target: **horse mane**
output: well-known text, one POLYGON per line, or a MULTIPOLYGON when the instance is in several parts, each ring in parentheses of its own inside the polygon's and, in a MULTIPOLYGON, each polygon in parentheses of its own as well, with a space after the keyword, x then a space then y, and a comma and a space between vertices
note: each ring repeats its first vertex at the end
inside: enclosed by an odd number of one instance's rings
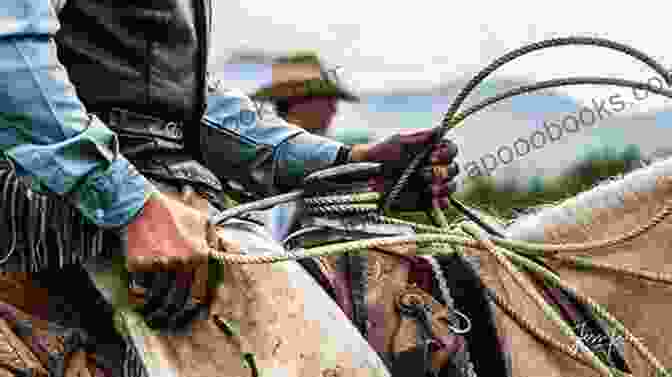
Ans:
POLYGON ((545 229, 549 226, 558 226, 575 224, 585 222, 586 216, 590 216, 593 212, 603 209, 615 210, 624 207, 627 201, 629 205, 644 204, 645 198, 638 194, 645 194, 660 190, 667 181, 663 177, 672 175, 672 158, 670 159, 660 160, 625 174, 610 177, 597 182, 593 187, 574 196, 569 196, 560 200, 526 208, 524 213, 507 218, 497 217, 499 221, 506 224, 506 233, 513 238, 531 241, 541 241, 545 239, 545 229))
MULTIPOLYGON (((551 257, 543 260, 565 282, 598 303, 632 332, 663 365, 671 365, 672 351, 669 340, 672 335, 672 328, 669 324, 670 296, 672 288, 669 284, 626 275, 623 270, 631 270, 666 279, 672 275, 669 252, 672 242, 669 235, 672 230, 672 218, 658 216, 672 194, 672 158, 658 161, 620 176, 605 179, 589 189, 569 198, 535 207, 531 213, 516 217, 505 229, 507 238, 543 244, 581 244, 617 239, 636 230, 647 229, 632 239, 605 247, 559 253, 561 256, 576 257, 593 265, 573 265, 551 257), (611 266, 617 270, 599 269, 596 265, 611 266)), ((530 335, 516 322, 500 310, 497 323, 523 353, 512 353, 514 369, 517 375, 539 375, 536 371, 545 370, 545 376, 581 376, 593 374, 572 360, 564 358, 530 335)), ((495 258, 476 250, 467 251, 482 258, 480 275, 484 281, 502 296, 504 301, 517 313, 563 344, 567 339, 515 282, 503 270, 495 258)), ((649 363, 628 341, 622 347, 625 358, 633 376, 653 376, 654 371, 649 363)), ((607 327, 609 344, 618 345, 622 340, 614 329, 607 327)), ((534 288, 533 280, 526 278, 525 285, 534 288)), ((578 335, 583 338, 586 334, 582 332, 578 335)))

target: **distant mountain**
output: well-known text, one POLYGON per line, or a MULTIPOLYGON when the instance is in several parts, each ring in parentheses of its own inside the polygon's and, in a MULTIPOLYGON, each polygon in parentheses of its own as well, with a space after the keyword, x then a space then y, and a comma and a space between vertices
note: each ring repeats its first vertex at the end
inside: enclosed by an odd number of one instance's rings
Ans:
POLYGON ((239 64, 243 63, 258 64, 264 64, 272 62, 277 55, 268 51, 263 50, 249 49, 242 50, 238 50, 233 52, 225 62, 223 62, 223 65, 230 64, 239 64))
MULTIPOLYGON (((432 94, 442 96, 456 97, 459 92, 464 88, 471 78, 471 76, 464 76, 454 79, 448 80, 436 86, 428 88, 420 88, 397 90, 380 90, 362 91, 359 95, 366 96, 395 95, 401 96, 424 95, 432 94)), ((496 76, 487 78, 477 86, 468 98, 472 96, 482 99, 487 96, 493 95, 497 92, 506 90, 523 85, 528 85, 534 83, 529 79, 524 77, 510 76, 496 76)), ((544 90, 533 92, 537 95, 546 95, 567 96, 563 92, 558 89, 544 89, 544 90)))
MULTIPOLYGON (((373 111, 412 112, 433 112, 437 111, 446 112, 452 102, 467 83, 470 78, 461 78, 446 82, 439 86, 433 88, 386 91, 371 91, 360 93, 366 105, 373 111)), ((578 110, 578 103, 571 97, 559 90, 553 89, 528 93, 503 100, 488 107, 485 111, 499 111, 519 113, 527 117, 538 117, 545 114, 572 112, 578 110)), ((529 79, 510 77, 488 79, 475 88, 460 109, 465 109, 495 95, 511 89, 533 83, 529 79)))
POLYGON ((651 161, 655 161, 665 159, 672 157, 672 148, 668 147, 662 147, 657 149, 653 152, 646 156, 646 160, 651 161))

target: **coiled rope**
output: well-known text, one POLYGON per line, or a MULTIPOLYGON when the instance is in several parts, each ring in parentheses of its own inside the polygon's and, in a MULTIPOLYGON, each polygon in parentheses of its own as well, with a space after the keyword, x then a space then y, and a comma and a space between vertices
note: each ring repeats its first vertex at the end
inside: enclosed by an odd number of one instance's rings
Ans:
MULTIPOLYGON (((214 225, 249 211, 268 208, 285 202, 301 201, 309 215, 324 216, 356 216, 369 222, 408 225, 417 231, 416 235, 383 237, 296 250, 284 255, 250 255, 230 254, 209 248, 210 254, 221 263, 234 264, 248 264, 271 263, 357 251, 361 252, 377 246, 415 244, 419 255, 444 255, 459 252, 464 247, 487 252, 493 256, 543 311, 546 316, 560 327, 579 347, 570 347, 554 339, 517 312, 495 290, 489 290, 494 301, 515 321, 537 339, 606 376, 623 375, 620 371, 606 366, 573 332, 551 305, 541 299, 539 293, 523 284, 521 268, 538 275, 551 284, 569 291, 623 336, 661 376, 672 377, 653 354, 622 324, 595 301, 560 279, 557 275, 525 257, 532 256, 551 259, 580 268, 588 268, 621 274, 644 280, 672 285, 672 276, 590 261, 585 258, 561 255, 565 252, 589 251, 608 247, 631 240, 644 234, 667 218, 672 212, 672 200, 666 201, 662 209, 648 222, 631 231, 611 239, 577 244, 547 244, 518 241, 483 232, 488 225, 453 198, 453 203, 473 221, 454 225, 448 224, 442 211, 434 206, 433 218, 440 226, 424 225, 384 216, 380 211, 385 211, 397 199, 410 178, 421 166, 433 148, 449 131, 468 117, 495 103, 514 96, 541 89, 577 84, 611 85, 635 88, 672 98, 672 91, 644 83, 613 78, 579 77, 550 80, 515 88, 487 99, 460 113, 456 112, 472 90, 489 75, 504 64, 531 52, 545 48, 569 45, 592 45, 620 51, 641 61, 663 76, 669 87, 672 81, 662 66, 645 54, 626 45, 603 39, 588 37, 570 37, 541 41, 511 52, 497 59, 468 82, 450 106, 440 126, 436 127, 434 143, 415 157, 401 175, 388 195, 373 193, 322 195, 315 187, 323 180, 342 175, 355 174, 365 175, 379 172, 380 165, 373 163, 351 164, 314 173, 305 179, 303 189, 238 206, 222 212, 210 220, 214 225)), ((0 181, 5 182, 0 188, 4 200, 0 204, 9 216, 5 219, 10 236, 7 241, 9 252, 0 263, 5 262, 13 255, 18 255, 27 271, 35 271, 48 264, 55 263, 59 265, 82 262, 86 257, 102 253, 102 233, 81 221, 76 212, 65 205, 59 206, 39 195, 31 195, 29 190, 20 187, 12 169, 0 170, 0 181), (29 258, 23 258, 24 253, 15 253, 18 237, 25 237, 31 253, 29 258), (47 249, 46 244, 59 245, 55 260, 47 249), (19 230, 39 230, 37 235, 19 230), (65 252, 75 248, 79 249, 80 253, 65 252), (20 217, 31 224, 21 224, 20 217), (26 200, 15 200, 25 194, 26 200), (47 242, 49 237, 54 237, 54 242, 47 242)))
MULTIPOLYGON (((672 200, 666 201, 660 211, 647 223, 619 236, 609 239, 577 244, 548 244, 509 240, 500 236, 466 206, 451 197, 451 202, 472 221, 462 223, 459 227, 451 226, 439 208, 433 207, 432 217, 441 227, 420 224, 387 217, 375 211, 375 201, 385 199, 378 209, 386 212, 397 199, 411 177, 419 168, 446 133, 468 117, 499 101, 528 92, 555 87, 580 84, 621 86, 644 90, 672 98, 672 91, 645 83, 614 78, 592 77, 576 77, 550 80, 515 88, 487 99, 458 114, 457 110, 479 83, 501 66, 524 55, 541 49, 569 45, 587 45, 610 48, 640 60, 662 76, 669 87, 672 83, 672 78, 659 63, 642 52, 626 45, 605 39, 590 37, 569 37, 545 40, 522 47, 495 60, 469 81, 450 106, 440 126, 435 129, 435 138, 432 145, 413 159, 385 198, 376 193, 315 197, 305 197, 306 191, 302 190, 235 208, 213 219, 212 223, 218 224, 241 210, 263 209, 279 203, 301 200, 308 214, 317 215, 357 214, 371 222, 409 225, 419 233, 411 236, 394 236, 347 242, 296 250, 284 255, 240 255, 211 250, 211 255, 222 263, 239 264, 271 263, 357 251, 388 245, 416 244, 418 255, 452 254, 459 251, 459 246, 485 251, 493 256, 542 310, 546 317, 558 325, 564 334, 574 341, 577 347, 570 347, 554 339, 517 312, 495 290, 489 289, 491 297, 511 318, 541 342, 566 354, 583 364, 591 367, 604 376, 626 375, 617 369, 609 367, 584 344, 550 304, 546 303, 539 293, 524 283, 521 271, 517 270, 516 265, 542 277, 550 284, 568 291, 621 334, 661 376, 672 377, 659 360, 626 327, 595 301, 560 279, 557 275, 525 256, 533 256, 552 259, 580 268, 588 268, 626 275, 639 279, 672 285, 672 275, 659 274, 603 263, 593 262, 585 258, 559 255, 564 252, 589 251, 608 247, 631 240, 644 234, 667 218, 672 212, 672 200)), ((306 179, 307 184, 330 175, 333 171, 325 173, 320 172, 306 179)), ((351 166, 350 171, 356 171, 359 167, 351 166)))
MULTIPOLYGON (((591 251, 613 246, 640 237, 672 214, 672 200, 668 200, 659 212, 647 223, 630 232, 609 239, 579 244, 555 244, 533 243, 508 239, 487 234, 474 222, 467 222, 451 227, 436 227, 369 213, 359 216, 371 223, 386 223, 412 226, 418 233, 413 235, 382 237, 293 250, 291 253, 279 255, 253 255, 231 254, 215 250, 210 251, 211 255, 221 263, 234 264, 259 264, 272 263, 346 253, 355 251, 362 252, 384 246, 413 244, 417 246, 417 255, 446 255, 460 252, 459 246, 487 252, 494 255, 496 259, 542 310, 548 319, 556 323, 577 346, 573 347, 555 340, 514 309, 494 289, 489 289, 491 297, 512 319, 541 342, 562 352, 585 365, 592 367, 604 376, 626 375, 617 370, 606 366, 576 335, 550 304, 546 303, 540 295, 522 282, 522 272, 516 269, 515 265, 539 275, 552 285, 568 290, 591 309, 597 317, 602 318, 628 341, 661 376, 670 376, 662 364, 627 328, 604 308, 589 297, 562 280, 554 273, 525 257, 532 255, 558 260, 571 265, 627 275, 639 279, 672 285, 672 276, 595 262, 582 258, 560 255, 564 252, 591 251)), ((346 196, 327 196, 304 202, 307 206, 338 202, 344 207, 360 205, 368 201, 379 201, 380 194, 372 193, 368 195, 351 196, 351 203, 346 203, 346 196)), ((389 252, 394 253, 394 248, 388 248, 389 252)))
MULTIPOLYGON (((571 45, 587 45, 607 48, 618 51, 635 58, 647 65, 663 77, 668 86, 672 85, 672 77, 668 76, 663 66, 644 53, 630 46, 602 38, 588 37, 566 37, 564 38, 555 38, 532 43, 510 52, 497 59, 483 69, 467 83, 450 106, 441 123, 436 129, 434 142, 426 150, 419 154, 415 158, 401 175, 398 181, 394 186, 385 200, 384 210, 389 209, 393 202, 397 199, 410 178, 421 166, 422 162, 426 160, 436 144, 438 144, 448 131, 457 125, 466 115, 455 117, 459 108, 470 94, 482 81, 496 70, 507 63, 532 52, 547 48, 571 45)), ((563 79, 569 82, 564 85, 580 84, 583 78, 563 79)), ((522 87, 513 90, 521 90, 520 94, 536 89, 530 88, 526 90, 522 87)), ((663 90, 666 94, 658 93, 672 98, 672 92, 663 90)), ((604 78, 590 78, 588 79, 604 80, 604 78)), ((640 83, 652 89, 651 85, 640 83)), ((483 108, 488 105, 482 105, 483 108)), ((545 88, 553 87, 552 85, 545 88)))

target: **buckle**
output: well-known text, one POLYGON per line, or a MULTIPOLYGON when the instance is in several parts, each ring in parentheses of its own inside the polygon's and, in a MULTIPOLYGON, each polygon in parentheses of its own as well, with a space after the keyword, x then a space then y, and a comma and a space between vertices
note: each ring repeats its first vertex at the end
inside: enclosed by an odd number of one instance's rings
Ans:
POLYGON ((155 137, 172 142, 182 143, 183 137, 183 123, 178 121, 169 121, 149 115, 139 113, 120 108, 114 107, 107 111, 103 112, 92 112, 106 123, 114 131, 124 136, 133 137, 133 136, 140 137, 155 137))
POLYGON ((435 314, 433 312, 433 303, 434 299, 416 286, 412 285, 409 289, 398 295, 396 301, 396 305, 400 313, 418 320, 428 335, 433 338, 434 336, 432 328, 432 317, 445 320, 449 329, 456 334, 464 334, 469 332, 472 328, 472 324, 469 317, 454 308, 450 308, 440 311, 435 314), (457 320, 464 323, 464 327, 459 327, 459 323, 454 326, 449 319, 451 313, 456 315, 457 320))

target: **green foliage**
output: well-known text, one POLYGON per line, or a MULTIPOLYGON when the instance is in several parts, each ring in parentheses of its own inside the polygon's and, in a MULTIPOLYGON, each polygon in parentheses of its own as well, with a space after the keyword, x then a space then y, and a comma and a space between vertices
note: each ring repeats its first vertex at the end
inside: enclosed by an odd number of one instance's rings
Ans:
POLYGON ((303 50, 299 51, 296 51, 290 55, 277 58, 276 60, 278 63, 293 64, 311 64, 320 65, 320 60, 316 52, 308 50, 303 50))
MULTIPOLYGON (((468 205, 482 210, 498 218, 513 219, 521 210, 546 205, 552 205, 590 189, 600 182, 626 173, 634 168, 634 162, 641 160, 641 155, 637 146, 630 146, 616 158, 607 158, 607 154, 594 154, 592 159, 583 161, 574 166, 569 173, 560 177, 546 179, 535 176, 526 189, 521 189, 512 184, 504 185, 496 185, 492 179, 485 177, 475 177, 470 179, 465 189, 454 195, 457 199, 468 205)), ((409 221, 425 224, 432 224, 431 219, 422 211, 415 212, 392 212, 390 216, 409 221)), ((451 207, 444 211, 448 220, 452 222, 461 218, 462 214, 451 207)), ((229 205, 234 206, 242 199, 228 197, 229 205)))
MULTIPOLYGON (((529 208, 547 205, 552 205, 590 189, 600 182, 626 173, 634 168, 634 162, 639 160, 641 156, 636 146, 625 150, 620 159, 609 159, 597 154, 593 159, 583 161, 575 166, 568 174, 562 176, 549 179, 534 177, 526 189, 522 189, 512 184, 498 185, 491 179, 487 177, 473 177, 466 185, 465 189, 455 194, 455 198, 468 205, 477 208, 497 217, 509 219, 515 218, 521 211, 529 208)), ((394 217, 425 224, 431 224, 430 219, 422 212, 390 213, 394 217)), ((448 219, 451 223, 461 218, 462 214, 451 207, 444 211, 448 219)))
MULTIPOLYGON (((465 190, 455 195, 462 201, 500 217, 514 218, 517 212, 528 208, 554 204, 588 190, 600 182, 624 174, 633 169, 633 161, 639 158, 639 153, 630 150, 627 159, 604 159, 600 158, 584 161, 577 165, 566 175, 550 179, 543 179, 537 176, 527 190, 522 190, 512 185, 496 185, 491 179, 478 177, 472 180, 465 190)), ((462 215, 455 210, 450 208, 445 214, 452 222, 462 215)))

